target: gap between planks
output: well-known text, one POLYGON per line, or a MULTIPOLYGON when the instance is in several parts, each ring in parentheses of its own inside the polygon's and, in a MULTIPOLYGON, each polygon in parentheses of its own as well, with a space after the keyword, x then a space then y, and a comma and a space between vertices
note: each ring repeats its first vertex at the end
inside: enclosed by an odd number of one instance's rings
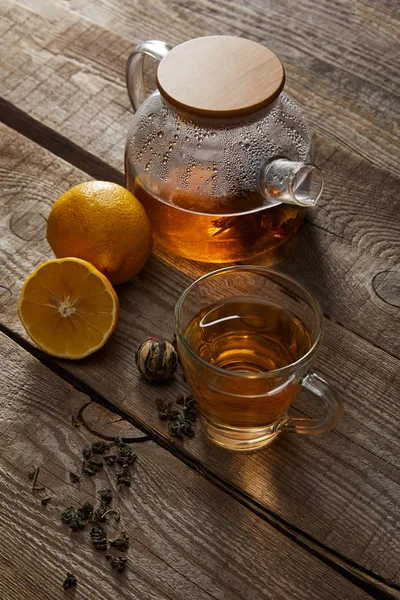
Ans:
POLYGON ((285 536, 297 544, 357 586, 378 600, 400 600, 400 586, 361 566, 326 546, 311 536, 248 496, 243 492, 237 489, 200 462, 187 455, 184 451, 166 440, 155 430, 144 423, 126 414, 123 410, 116 407, 89 385, 67 371, 61 366, 53 362, 51 358, 5 326, 0 323, 0 331, 15 342, 61 378, 74 387, 77 391, 85 393, 91 400, 105 407, 111 412, 120 416, 145 434, 144 441, 152 440, 184 463, 188 467, 204 477, 214 485, 261 518, 285 536))

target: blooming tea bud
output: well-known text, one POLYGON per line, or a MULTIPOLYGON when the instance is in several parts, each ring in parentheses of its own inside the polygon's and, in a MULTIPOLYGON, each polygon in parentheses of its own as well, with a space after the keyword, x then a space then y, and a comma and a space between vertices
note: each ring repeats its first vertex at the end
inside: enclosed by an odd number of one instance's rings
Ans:
POLYGON ((138 369, 143 378, 150 382, 159 382, 167 380, 173 375, 176 369, 178 360, 176 351, 172 344, 165 340, 157 338, 150 338, 139 346, 136 352, 135 359, 138 369))

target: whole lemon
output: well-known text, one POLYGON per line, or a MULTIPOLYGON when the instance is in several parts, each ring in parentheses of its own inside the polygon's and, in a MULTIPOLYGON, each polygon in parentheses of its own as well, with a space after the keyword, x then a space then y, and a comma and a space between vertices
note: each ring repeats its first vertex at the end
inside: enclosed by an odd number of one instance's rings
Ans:
POLYGON ((152 235, 150 222, 142 205, 134 195, 123 187, 115 183, 99 181, 83 182, 70 189, 55 201, 48 218, 47 231, 47 239, 57 258, 76 257, 87 261, 93 265, 107 277, 111 283, 118 284, 127 281, 140 271, 150 257, 152 246, 152 235))

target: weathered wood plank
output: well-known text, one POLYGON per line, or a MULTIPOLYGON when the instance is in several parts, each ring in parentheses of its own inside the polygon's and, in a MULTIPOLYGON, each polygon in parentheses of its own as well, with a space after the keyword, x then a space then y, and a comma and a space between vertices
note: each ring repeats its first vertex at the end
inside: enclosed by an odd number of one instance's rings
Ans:
POLYGON ((1 474, 0 495, 3 508, 0 515, 2 576, 0 582, 0 593, 3 598, 34 600, 61 597, 62 582, 68 569, 78 577, 77 593, 83 598, 194 599, 285 598, 292 597, 308 599, 318 588, 318 599, 339 597, 359 599, 370 597, 288 539, 153 442, 138 445, 131 489, 117 492, 112 477, 105 473, 72 485, 67 472, 80 464, 81 450, 95 438, 82 427, 73 428, 70 417, 89 399, 61 380, 9 339, 1 335, 2 358, 1 385, 5 403, 0 414, 0 466, 1 474), (87 500, 95 502, 103 485, 114 489, 115 506, 121 513, 120 529, 125 527, 130 537, 129 566, 123 575, 112 575, 102 553, 92 549, 87 532, 72 534, 60 521, 60 511, 71 503, 76 506, 87 500), (33 493, 26 474, 37 465, 41 467, 38 483, 46 487, 46 491, 33 493), (40 498, 48 493, 52 499, 46 508, 41 505, 40 498))
MULTIPOLYGON (((398 172, 400 149, 396 127, 398 117, 393 96, 399 93, 399 74, 396 66, 400 59, 400 47, 397 35, 399 15, 394 2, 372 2, 368 0, 323 0, 317 3, 304 0, 283 3, 258 0, 233 4, 231 0, 201 0, 195 3, 178 1, 154 0, 133 5, 129 0, 100 0, 94 4, 91 0, 81 0, 65 4, 72 15, 81 14, 107 29, 133 40, 160 39, 176 44, 192 37, 219 34, 232 34, 250 38, 268 45, 279 55, 285 64, 287 75, 287 89, 301 105, 313 129, 355 151, 368 160, 394 172, 398 172)), ((53 14, 59 4, 53 0, 21 0, 23 4, 42 14, 53 14)))
MULTIPOLYGON (((389 581, 400 581, 399 564, 399 542, 396 533, 400 515, 399 497, 400 475, 397 398, 400 387, 398 360, 328 319, 326 337, 317 366, 334 384, 346 403, 345 414, 336 431, 319 438, 308 439, 285 435, 266 452, 246 457, 232 456, 211 446, 198 431, 193 440, 176 446, 176 451, 203 465, 218 478, 239 489, 241 493, 318 542, 352 560, 389 581)), ((172 384, 161 388, 148 385, 139 378, 134 363, 134 353, 138 343, 150 335, 172 336, 172 316, 174 303, 198 267, 185 263, 186 273, 172 269, 165 263, 154 257, 136 279, 118 288, 121 304, 121 318, 115 334, 104 349, 83 362, 60 362, 58 367, 83 382, 133 418, 135 422, 167 444, 169 440, 165 424, 158 422, 154 399, 162 394, 171 399, 186 388, 179 375, 172 384)), ((51 255, 45 237, 45 219, 37 221, 39 213, 46 217, 52 199, 67 188, 87 178, 84 174, 14 132, 2 127, 3 151, 1 155, 2 194, 5 204, 1 226, 4 262, 0 282, 3 286, 2 321, 16 335, 26 339, 16 313, 17 298, 22 281, 34 267, 51 255), (14 210, 20 217, 18 221, 13 217, 14 210)), ((309 264, 298 251, 296 264, 305 278, 312 277, 309 264)), ((334 245, 331 241, 324 250, 327 261, 334 245)), ((301 409, 308 414, 310 409, 305 398, 301 409)), ((298 237, 303 248, 307 248, 306 237, 298 237)), ((295 253, 287 256, 291 266, 295 253)), ((341 265, 338 257, 333 264, 341 265)))
POLYGON ((2 18, 2 43, 1 50, 4 65, 0 95, 9 100, 36 119, 44 123, 118 169, 123 170, 123 149, 131 112, 124 82, 124 64, 133 42, 109 33, 105 30, 59 8, 54 14, 38 15, 8 0, 1 0, 2 18), (79 136, 73 134, 80 130, 79 136))
MULTIPOLYGON (((5 63, 5 75, 0 91, 0 95, 33 117, 122 172, 125 137, 131 115, 124 79, 125 61, 132 47, 132 42, 93 23, 50 3, 37 4, 40 15, 8 0, 1 0, 4 14, 4 34, 0 41, 5 63)), ((315 135, 315 152, 317 161, 323 168, 326 180, 326 187, 320 206, 309 215, 315 224, 347 240, 353 247, 388 259, 393 263, 399 262, 400 223, 396 216, 400 211, 400 201, 396 192, 399 186, 398 179, 387 174, 391 161, 386 157, 385 170, 376 168, 356 154, 348 152, 338 141, 337 137, 315 135)), ((379 139, 396 129, 386 120, 379 134, 379 139)), ((356 150, 372 147, 369 137, 356 144, 356 150)), ((390 145, 390 158, 397 155, 397 139, 395 135, 390 145)), ((395 109, 395 98, 391 97, 384 105, 395 109)), ((354 128, 346 123, 346 137, 353 133, 354 128)), ((320 115, 316 119, 322 124, 327 120, 320 115)), ((376 114, 375 103, 370 110, 376 114)), ((321 86, 315 84, 315 94, 321 86)), ((370 136, 370 123, 366 135, 370 136)))

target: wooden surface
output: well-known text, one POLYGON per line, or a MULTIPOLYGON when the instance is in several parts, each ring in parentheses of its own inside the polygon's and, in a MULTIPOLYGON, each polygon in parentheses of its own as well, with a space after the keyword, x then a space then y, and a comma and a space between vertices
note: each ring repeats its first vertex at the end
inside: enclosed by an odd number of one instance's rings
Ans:
MULTIPOLYGON (((400 508, 395 499, 399 497, 400 477, 397 427, 393 415, 396 409, 396 390, 400 389, 398 361, 340 326, 328 321, 327 333, 318 366, 326 377, 334 381, 338 392, 346 396, 346 414, 336 431, 320 438, 283 437, 266 452, 247 457, 233 457, 211 446, 198 431, 194 439, 179 448, 181 457, 203 465, 221 486, 238 489, 242 499, 269 519, 271 510, 274 518, 297 528, 308 547, 320 544, 318 552, 338 552, 342 558, 355 559, 365 571, 374 572, 388 582, 399 582, 397 524, 400 518, 400 508), (365 512, 372 503, 381 525, 376 530, 376 519, 365 520, 365 512), (373 411, 369 397, 379 389, 379 406, 373 411), (366 394, 360 398, 358 381, 362 380, 366 394), (351 546, 345 532, 352 531, 351 546), (387 542, 381 548, 382 535, 387 542), (310 510, 310 500, 316 510, 310 510)), ((73 377, 83 383, 92 397, 98 395, 119 408, 161 443, 176 453, 176 445, 170 443, 166 427, 158 421, 154 400, 161 390, 141 381, 134 366, 134 353, 139 342, 153 333, 172 337, 172 306, 189 281, 187 277, 154 258, 135 281, 118 288, 121 305, 121 318, 116 332, 106 349, 82 362, 63 361, 60 365, 66 378, 73 377)), ((44 221, 51 204, 45 194, 58 194, 87 176, 9 129, 2 127, 3 157, 7 148, 8 163, 0 168, 6 184, 1 191, 5 202, 2 236, 9 294, 2 304, 3 322, 9 330, 29 342, 17 317, 15 303, 25 274, 45 260, 49 253, 44 226, 32 233, 33 214, 42 214, 44 221), (40 212, 31 211, 32 204, 23 205, 23 198, 41 198, 40 212), (13 220, 13 208, 19 206, 19 221, 13 220), (41 185, 43 171, 47 173, 45 187, 41 185), (11 190, 7 182, 7 172, 14 184, 11 190), (25 161, 25 156, 35 157, 34 161, 25 161)), ((187 388, 178 376, 173 385, 162 388, 162 394, 171 399, 187 388)), ((305 399, 304 411, 310 410, 305 399)))
MULTIPOLYGON (((0 386, 9 399, 0 416, 0 496, 2 507, 0 518, 2 575, 0 581, 0 594, 3 599, 24 600, 63 598, 62 583, 67 571, 73 572, 78 580, 75 598, 188 599, 197 600, 211 598, 232 599, 257 598, 284 599, 294 596, 308 600, 314 592, 320 600, 338 595, 349 600, 369 598, 366 594, 216 487, 151 440, 134 446, 137 455, 131 489, 117 491, 110 471, 74 484, 70 482, 68 472, 77 470, 82 449, 97 439, 82 426, 74 428, 70 417, 91 400, 67 384, 6 337, 0 334, 4 357, 0 386), (123 575, 111 574, 102 552, 94 550, 89 541, 87 531, 74 533, 60 521, 60 513, 68 505, 78 506, 89 500, 95 505, 104 486, 114 491, 114 504, 122 516, 117 531, 125 528, 130 538, 127 569, 123 575), (41 467, 37 483, 46 490, 32 493, 32 486, 26 475, 37 466, 41 467), (41 505, 41 497, 52 496, 46 508, 41 505), (33 564, 40 564, 40 572, 32 569, 33 564)), ((110 417, 103 409, 97 408, 103 421, 110 417)))
MULTIPOLYGON (((2 126, 0 130, 0 316, 5 335, 0 345, 9 383, 2 386, 1 447, 6 447, 7 498, 21 498, 20 515, 32 529, 29 539, 43 541, 34 531, 18 454, 9 442, 19 427, 29 432, 32 455, 58 465, 54 451, 60 449, 65 466, 80 459, 78 442, 85 431, 63 428, 60 396, 76 408, 91 398, 115 411, 106 417, 93 401, 84 411, 89 427, 107 437, 123 430, 130 439, 149 435, 151 440, 137 445, 143 455, 143 497, 123 496, 127 513, 142 533, 135 538, 135 569, 127 575, 138 597, 304 598, 400 597, 400 481, 398 401, 400 397, 399 340, 400 279, 399 158, 397 107, 399 45, 396 41, 396 3, 364 0, 283 3, 252 0, 241 6, 225 0, 190 3, 155 0, 134 5, 126 0, 82 0, 65 3, 51 0, 0 1, 2 15, 0 45, 4 76, 0 84, 2 126), (191 441, 172 442, 154 407, 158 395, 173 399, 186 386, 179 373, 170 385, 157 389, 139 379, 133 364, 136 345, 151 334, 173 336, 172 307, 189 282, 214 267, 177 259, 157 249, 147 267, 134 280, 118 288, 122 316, 113 338, 102 351, 80 363, 56 361, 33 348, 17 318, 16 305, 21 284, 32 269, 52 255, 45 239, 46 218, 52 202, 70 186, 93 177, 123 182, 123 147, 132 109, 124 86, 124 62, 137 41, 158 38, 175 45, 192 37, 217 34, 239 35, 266 44, 284 61, 287 78, 285 89, 299 102, 314 132, 314 155, 327 183, 321 201, 294 238, 276 253, 257 260, 296 277, 319 297, 327 320, 326 335, 316 368, 333 383, 345 402, 345 415, 336 430, 320 437, 281 436, 267 451, 249 456, 233 456, 211 446, 199 430, 191 441), (184 531, 190 508, 199 517, 189 525, 199 533, 204 523, 222 531, 212 512, 217 498, 224 508, 216 515, 228 526, 207 555, 205 538, 184 531), (39 409, 46 424, 33 435, 29 420, 39 409), (165 516, 169 524, 154 537, 149 531, 165 516), (147 500, 153 491, 163 498, 153 512, 147 500), (255 530, 253 546, 243 541, 246 527, 255 530), (73 382, 86 396, 73 391, 61 379, 73 382), (72 449, 67 451, 57 440, 68 439, 72 449), (30 357, 33 352, 54 374, 30 357), (248 554, 239 559, 239 542, 248 554), (243 572, 241 560, 254 568, 243 572), (289 556, 297 565, 295 576, 289 556), (179 485, 186 486, 182 499, 179 485)), ((22 533, 13 538, 12 552, 2 559, 8 579, 0 578, 0 597, 32 598, 35 582, 31 573, 41 568, 31 546, 23 563, 22 533), (21 583, 11 581, 22 564, 21 583)), ((93 595, 89 572, 99 573, 101 598, 126 597, 114 581, 102 577, 100 565, 90 549, 67 549, 83 573, 82 597, 93 595)), ((54 550, 64 547, 57 520, 48 533, 54 550)), ((43 598, 53 597, 61 579, 49 573, 43 598)), ((304 394, 297 403, 299 412, 310 415, 315 409, 312 399, 304 394)), ((10 537, 12 516, 1 522, 10 537)), ((37 518, 54 508, 38 506, 37 518)), ((72 487, 65 482, 60 498, 72 487)))

